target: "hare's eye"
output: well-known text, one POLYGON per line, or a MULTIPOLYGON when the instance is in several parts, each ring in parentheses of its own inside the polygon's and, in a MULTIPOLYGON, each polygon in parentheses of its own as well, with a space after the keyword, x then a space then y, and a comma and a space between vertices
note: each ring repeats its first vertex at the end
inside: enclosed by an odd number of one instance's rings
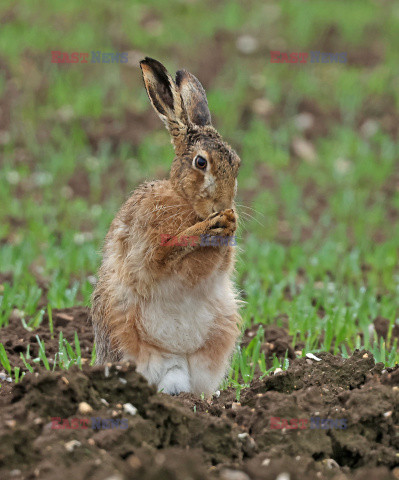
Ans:
POLYGON ((196 167, 199 169, 203 170, 206 168, 207 164, 207 160, 203 157, 199 155, 197 155, 194 160, 195 167, 196 167))

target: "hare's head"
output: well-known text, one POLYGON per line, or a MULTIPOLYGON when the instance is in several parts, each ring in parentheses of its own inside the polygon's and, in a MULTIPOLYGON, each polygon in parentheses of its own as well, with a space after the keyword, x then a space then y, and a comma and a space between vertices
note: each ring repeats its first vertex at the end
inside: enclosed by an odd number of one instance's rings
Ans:
POLYGON ((237 177, 240 164, 240 159, 233 149, 224 141, 212 125, 205 91, 196 77, 185 70, 177 71, 175 81, 160 62, 147 57, 140 63, 147 92, 153 107, 168 129, 172 138, 172 142, 175 148, 175 158, 172 165, 170 179, 174 189, 191 203, 198 217, 205 218, 211 214, 225 209, 232 208, 237 186, 237 177))

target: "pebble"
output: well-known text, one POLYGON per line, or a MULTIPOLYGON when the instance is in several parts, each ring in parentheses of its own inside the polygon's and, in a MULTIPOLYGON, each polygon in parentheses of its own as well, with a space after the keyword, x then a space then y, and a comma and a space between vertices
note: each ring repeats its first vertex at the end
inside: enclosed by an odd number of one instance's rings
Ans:
POLYGON ((78 409, 80 414, 85 415, 90 414, 93 410, 93 408, 86 402, 80 402, 79 405, 78 409))
POLYGON ((21 474, 21 470, 17 469, 13 469, 15 470, 10 471, 10 477, 14 477, 22 475, 21 474))
POLYGON ((267 458, 263 460, 261 465, 264 466, 269 466, 269 465, 271 461, 271 460, 267 458))
POLYGON ((329 469, 340 468, 339 464, 333 459, 329 458, 327 459, 325 459, 321 462, 329 469))
POLYGON ((130 403, 127 403, 123 405, 123 408, 124 412, 129 414, 133 416, 136 415, 137 411, 137 408, 135 407, 130 403))
POLYGON ((276 480, 290 480, 290 474, 285 472, 281 473, 276 477, 276 480))
POLYGON ((323 360, 322 359, 318 357, 311 353, 307 353, 306 356, 308 358, 319 362, 319 361, 323 360))
POLYGON ((16 424, 16 421, 13 419, 9 420, 6 420, 5 422, 6 426, 12 429, 15 428, 16 424))
POLYGON ((250 477, 245 473, 241 471, 225 468, 220 473, 220 478, 223 480, 250 480, 250 477))
POLYGON ((269 100, 265 98, 257 98, 259 99, 255 99, 252 103, 252 111, 260 116, 266 116, 272 113, 274 109, 274 107, 273 103, 269 100))
POLYGON ((71 440, 65 444, 65 449, 69 452, 73 452, 76 447, 80 447, 82 443, 76 440, 71 440))
POLYGON ((236 44, 236 46, 239 51, 244 54, 249 54, 253 53, 257 50, 258 46, 258 40, 254 37, 250 35, 242 35, 237 39, 236 44))
POLYGON ((102 398, 100 400, 102 404, 103 404, 108 407, 109 406, 109 402, 102 398))
POLYGON ((310 164, 316 163, 317 158, 317 154, 315 148, 312 143, 303 138, 297 137, 292 140, 292 148, 295 154, 300 158, 310 164))
POLYGON ((136 469, 140 468, 142 464, 139 458, 135 455, 130 455, 127 459, 128 464, 134 469, 136 469))
POLYGON ((105 479, 106 480, 123 480, 123 478, 121 474, 117 473, 113 474, 105 479))
POLYGON ((305 131, 309 130, 313 127, 314 123, 315 120, 313 115, 312 114, 307 112, 304 112, 297 115, 294 120, 296 125, 297 129, 301 131, 305 131))

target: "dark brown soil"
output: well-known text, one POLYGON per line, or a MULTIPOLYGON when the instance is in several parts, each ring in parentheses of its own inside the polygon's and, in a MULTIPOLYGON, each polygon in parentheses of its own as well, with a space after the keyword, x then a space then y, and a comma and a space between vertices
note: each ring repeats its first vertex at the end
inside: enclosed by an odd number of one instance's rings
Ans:
MULTIPOLYGON (((35 332, 28 332, 17 317, 11 319, 9 326, 1 329, 1 338, 12 364, 23 366, 19 356, 30 342, 32 357, 39 354, 35 334, 45 341, 47 356, 52 358, 58 350, 59 330, 73 344, 74 331, 78 332, 84 358, 82 371, 74 367, 68 371, 48 372, 37 366, 34 374, 27 374, 18 385, 3 381, 0 394, 0 478, 54 479, 67 476, 76 479, 152 479, 280 479, 398 479, 399 465, 399 369, 386 371, 381 364, 376 364, 370 353, 358 350, 348 360, 326 353, 317 354, 320 361, 297 357, 291 346, 291 339, 283 327, 265 327, 262 350, 268 355, 283 356, 287 348, 291 365, 287 371, 256 380, 241 392, 240 404, 236 400, 236 390, 231 388, 207 401, 189 394, 182 394, 175 398, 156 393, 134 369, 132 365, 117 365, 108 367, 89 367, 93 339, 86 307, 53 311, 54 339, 50 336, 47 316, 35 332), (292 419, 308 419, 312 417, 346 420, 347 429, 301 428, 290 428, 292 419), (51 429, 51 417, 89 419, 89 429, 51 429), (128 429, 114 428, 92 430, 91 417, 118 420, 127 419, 128 429), (288 421, 285 430, 271 428, 271 416, 288 421), (93 410, 86 415, 79 412, 80 402, 86 402, 93 410), (127 413, 122 406, 129 402, 138 410, 134 416, 127 413), (79 442, 73 448, 72 439, 79 442)), ((242 340, 245 345, 256 335, 258 326, 246 331, 242 340)))

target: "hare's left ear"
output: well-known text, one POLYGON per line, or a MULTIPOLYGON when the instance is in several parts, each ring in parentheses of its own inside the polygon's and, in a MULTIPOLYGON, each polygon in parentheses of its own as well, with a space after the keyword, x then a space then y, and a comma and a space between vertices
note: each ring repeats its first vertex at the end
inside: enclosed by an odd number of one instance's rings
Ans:
POLYGON ((209 109, 205 91, 197 78, 193 75, 185 70, 179 70, 176 74, 176 83, 183 99, 184 105, 190 122, 199 126, 211 125, 211 115, 209 109))
POLYGON ((146 57, 140 64, 147 93, 153 107, 170 132, 172 136, 175 136, 181 128, 185 128, 188 123, 187 115, 180 92, 172 78, 162 64, 156 60, 146 57))

